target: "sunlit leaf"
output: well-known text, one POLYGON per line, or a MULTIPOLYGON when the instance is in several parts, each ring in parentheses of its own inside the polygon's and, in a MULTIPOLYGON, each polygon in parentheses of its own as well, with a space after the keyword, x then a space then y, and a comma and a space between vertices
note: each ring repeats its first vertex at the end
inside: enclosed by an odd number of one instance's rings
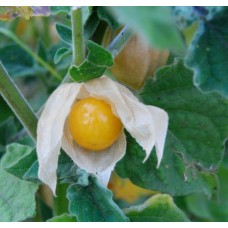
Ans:
POLYGON ((56 216, 54 217, 46 221, 49 222, 77 222, 77 221, 76 217, 66 213, 58 216, 56 216))
POLYGON ((129 217, 131 222, 185 222, 189 221, 189 220, 183 211, 177 207, 170 196, 165 194, 158 194, 148 199, 144 204, 137 206, 131 207, 125 210, 125 214, 129 217))

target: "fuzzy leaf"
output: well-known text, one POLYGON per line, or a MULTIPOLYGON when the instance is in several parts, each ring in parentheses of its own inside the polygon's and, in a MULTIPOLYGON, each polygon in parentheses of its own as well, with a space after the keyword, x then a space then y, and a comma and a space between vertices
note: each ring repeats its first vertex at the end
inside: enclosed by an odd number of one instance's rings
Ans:
POLYGON ((41 183, 41 182, 38 177, 38 170, 39 164, 38 166, 38 161, 35 161, 31 166, 24 174, 22 178, 25 180, 30 181, 36 183, 41 183))
POLYGON ((109 7, 99 6, 97 9, 97 14, 100 19, 106 21, 111 28, 115 30, 119 28, 120 26, 120 25, 116 19, 112 14, 108 8, 109 7))
POLYGON ((60 24, 56 24, 56 27, 57 33, 61 40, 65 42, 65 43, 69 45, 70 44, 71 46, 72 40, 72 30, 68 27, 64 25, 60 24))
POLYGON ((7 172, 21 179, 23 179, 24 174, 27 172, 37 158, 37 156, 35 150, 34 150, 27 154, 27 155, 20 158, 17 162, 10 166, 7 166, 5 169, 7 172))
POLYGON ((77 222, 77 221, 76 217, 66 213, 58 216, 56 216, 54 217, 46 221, 49 222, 77 222))
POLYGON ((31 153, 33 149, 31 147, 23 145, 16 143, 12 143, 6 147, 7 156, 4 156, 1 161, 2 163, 2 167, 6 169, 14 165, 18 162, 24 157, 25 157, 31 153))
POLYGON ((174 20, 171 9, 171 7, 147 7, 149 6, 143 7, 121 7, 109 7, 114 12, 121 22, 131 26, 134 30, 145 38, 146 38, 150 45, 153 47, 161 49, 170 49, 177 52, 183 52, 185 48, 184 43, 175 23, 174 20))
POLYGON ((145 154, 144 150, 138 144, 133 137, 130 136, 130 134, 126 133, 127 139, 127 148, 125 156, 121 161, 117 163, 116 170, 119 175, 124 178, 128 178, 135 184, 143 188, 150 189, 156 191, 160 191, 174 196, 185 195, 194 192, 198 191, 202 191, 210 197, 212 193, 214 186, 207 185, 207 179, 214 179, 214 176, 203 172, 198 173, 194 166, 185 167, 185 165, 182 155, 186 152, 181 142, 170 132, 167 134, 166 142, 162 161, 159 168, 157 168, 157 160, 156 155, 154 150, 148 159, 145 163, 141 162, 144 160, 145 154))
POLYGON ((117 164, 117 173, 123 177, 128 177, 134 183, 142 187, 168 193, 172 195, 184 195, 198 191, 206 191, 205 193, 211 196, 214 186, 208 185, 208 180, 216 178, 213 174, 216 170, 221 161, 223 154, 223 146, 228 130, 227 116, 228 110, 228 101, 216 94, 202 95, 194 86, 192 82, 192 72, 184 67, 182 61, 178 61, 172 65, 165 67, 156 72, 157 80, 148 80, 140 95, 144 103, 162 108, 168 112, 169 118, 169 133, 167 137, 163 159, 161 165, 157 170, 155 166, 157 162, 153 153, 147 162, 142 164, 144 153, 143 149, 133 139, 128 136, 127 152, 124 158, 117 164))
POLYGON ((228 169, 222 165, 218 173, 219 183, 220 181, 219 190, 219 198, 217 201, 208 199, 209 198, 204 195, 199 193, 188 196, 187 196, 185 200, 188 208, 192 214, 199 218, 204 219, 207 221, 216 222, 228 222, 228 197, 227 193, 228 189, 228 178, 227 180, 228 173, 228 169))
POLYGON ((100 20, 98 16, 96 11, 95 10, 93 11, 92 12, 90 16, 86 22, 85 26, 84 27, 84 34, 86 40, 90 39, 92 35, 93 35, 97 28, 100 22, 100 20))
POLYGON ((29 147, 17 144, 11 144, 7 149, 6 153, 3 157, 0 164, 0 212, 1 216, 0 217, 0 221, 3 222, 22 221, 35 215, 35 194, 38 188, 38 185, 30 182, 19 180, 19 179, 4 171, 3 169, 15 163, 15 161, 19 160, 21 156, 26 154, 32 150, 29 147))
POLYGON ((74 65, 70 67, 69 72, 72 78, 77 82, 82 82, 86 81, 102 76, 105 71, 107 67, 111 67, 113 64, 113 58, 111 54, 106 50, 97 44, 91 41, 89 41, 88 40, 87 47, 89 51, 88 55, 86 59, 79 67, 75 66, 74 65))
POLYGON ((199 92, 194 86, 192 82, 193 79, 191 71, 185 68, 181 60, 175 62, 173 65, 165 67, 156 72, 157 80, 155 81, 149 80, 141 94, 141 97, 144 103, 160 107, 167 111, 169 115, 169 129, 181 142, 186 150, 185 156, 188 163, 194 163, 201 167, 212 171, 216 169, 222 160, 224 149, 224 142, 227 137, 228 128, 228 124, 227 120, 228 116, 228 101, 221 96, 214 93, 205 95, 199 92))
POLYGON ((105 67, 100 67, 86 60, 86 61, 82 62, 84 63, 78 67, 74 66, 71 66, 70 70, 69 68, 69 72, 72 78, 77 82, 82 82, 86 81, 102 76, 106 69, 105 67))
POLYGON ((0 215, 1 213, 0 220, 1 222, 5 222, 22 221, 35 215, 35 194, 38 188, 38 185, 30 182, 20 180, 17 178, 6 172, 1 169, 0 170, 0 215))
POLYGON ((128 219, 121 210, 114 202, 112 199, 112 195, 111 191, 105 188, 97 181, 95 177, 91 177, 89 185, 84 187, 76 184, 71 185, 68 189, 67 196, 69 203, 69 210, 71 214, 76 216, 78 221, 80 222, 87 221, 85 222, 100 221, 109 222, 113 221, 120 222, 128 221, 128 219))
POLYGON ((60 13, 69 13, 71 9, 71 7, 69 6, 50 6, 50 10, 53 15, 56 15, 60 13))
POLYGON ((170 196, 165 194, 157 194, 149 199, 144 203, 142 205, 138 206, 131 207, 125 210, 124 209, 125 214, 129 217, 131 222, 185 222, 189 221, 189 220, 182 210, 179 209, 175 204, 170 196))
POLYGON ((98 65, 96 66, 100 66, 111 67, 113 64, 113 59, 111 53, 109 52, 105 49, 99 45, 94 42, 90 41, 88 41, 87 46, 89 53, 87 58, 89 62, 93 62, 91 63, 98 65))
POLYGON ((225 6, 224 10, 218 12, 209 20, 201 20, 199 24, 198 30, 189 48, 186 58, 186 65, 191 68, 194 72, 194 84, 203 92, 211 92, 215 91, 221 94, 226 97, 228 97, 228 54, 227 56, 228 50, 227 42, 228 30, 228 11, 225 6))
POLYGON ((7 45, 3 47, 0 48, 0 59, 8 72, 12 77, 21 77, 35 74, 35 70, 33 66, 34 66, 34 62, 30 55, 27 54, 20 46, 13 44, 14 45, 10 44, 12 45, 7 45))
MULTIPOLYGON (((74 179, 74 178, 77 174, 77 167, 69 157, 63 152, 62 152, 59 157, 58 164, 57 175, 59 180, 67 182, 72 181, 71 177, 72 178, 74 179), (67 181, 64 180, 66 179, 67 181)), ((28 164, 26 165, 27 171, 24 173, 22 178, 36 183, 38 182, 39 184, 38 173, 39 165, 37 160, 35 155, 35 157, 33 157, 33 163, 31 164, 29 168, 27 168, 28 164)), ((31 153, 30 155, 29 155, 20 161, 14 166, 7 170, 13 174, 14 169, 18 169, 21 167, 21 171, 23 168, 20 166, 32 157, 31 153)))
POLYGON ((63 59, 68 56, 72 54, 72 50, 64 47, 63 48, 59 48, 56 52, 54 58, 54 63, 57 64, 63 59))

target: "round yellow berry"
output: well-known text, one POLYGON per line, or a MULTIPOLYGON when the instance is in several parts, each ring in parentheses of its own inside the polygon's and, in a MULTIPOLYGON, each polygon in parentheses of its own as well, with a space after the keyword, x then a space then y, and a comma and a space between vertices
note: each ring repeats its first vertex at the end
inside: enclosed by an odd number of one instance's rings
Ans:
POLYGON ((114 115, 109 104, 101 100, 96 99, 92 97, 88 97, 90 98, 83 99, 79 101, 73 106, 69 115, 69 127, 71 134, 73 138, 76 142, 78 144, 82 147, 93 151, 97 151, 105 149, 112 145, 118 138, 122 129, 122 124, 119 118, 114 115))

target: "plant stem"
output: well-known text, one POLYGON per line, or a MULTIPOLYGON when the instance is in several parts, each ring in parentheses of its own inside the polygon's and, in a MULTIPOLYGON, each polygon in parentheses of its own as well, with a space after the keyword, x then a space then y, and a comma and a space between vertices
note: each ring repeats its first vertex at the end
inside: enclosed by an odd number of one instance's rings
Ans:
POLYGON ((111 52, 111 53, 114 59, 116 57, 125 45, 131 37, 133 35, 133 31, 128 28, 128 26, 125 26, 121 31, 113 40, 109 45, 107 48, 108 51, 111 52))
MULTIPOLYGON (((85 56, 85 52, 83 36, 83 31, 82 14, 82 10, 80 6, 79 8, 73 9, 72 10, 71 20, 72 36, 72 45, 73 49, 72 58, 72 64, 78 66, 84 61, 85 56)), ((63 80, 61 84, 73 81, 69 74, 67 74, 67 75, 63 80)))
POLYGON ((11 39, 16 43, 23 49, 39 63, 51 73, 56 79, 61 80, 62 80, 61 74, 60 76, 57 71, 48 64, 38 55, 17 37, 14 33, 7 29, 2 27, 0 27, 0 33, 4 34, 6 36, 11 39))
POLYGON ((60 215, 68 212, 68 199, 66 197, 67 190, 69 186, 69 184, 58 184, 56 188, 56 191, 57 197, 54 198, 54 216, 60 215))
POLYGON ((82 13, 82 7, 76 9, 72 9, 71 24, 72 22, 72 36, 73 54, 73 58, 72 60, 74 65, 78 66, 83 62, 84 58, 84 47, 83 32, 82 13))
POLYGON ((6 101, 17 117, 23 125, 27 130, 31 137, 32 137, 35 143, 36 140, 36 132, 37 122, 38 120, 35 114, 30 106, 24 97, 20 92, 12 80, 3 66, 1 62, 0 63, 0 92, 5 101, 6 101))

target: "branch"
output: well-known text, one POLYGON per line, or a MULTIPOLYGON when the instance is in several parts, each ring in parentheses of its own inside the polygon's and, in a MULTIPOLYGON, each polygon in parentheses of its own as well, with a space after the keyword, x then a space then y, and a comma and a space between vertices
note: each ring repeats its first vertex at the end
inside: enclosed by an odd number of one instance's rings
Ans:
POLYGON ((20 92, 10 77, 0 61, 0 92, 2 96, 7 103, 13 111, 17 117, 26 129, 35 142, 36 140, 36 132, 37 122, 38 120, 35 114, 30 106, 24 97, 20 92))

